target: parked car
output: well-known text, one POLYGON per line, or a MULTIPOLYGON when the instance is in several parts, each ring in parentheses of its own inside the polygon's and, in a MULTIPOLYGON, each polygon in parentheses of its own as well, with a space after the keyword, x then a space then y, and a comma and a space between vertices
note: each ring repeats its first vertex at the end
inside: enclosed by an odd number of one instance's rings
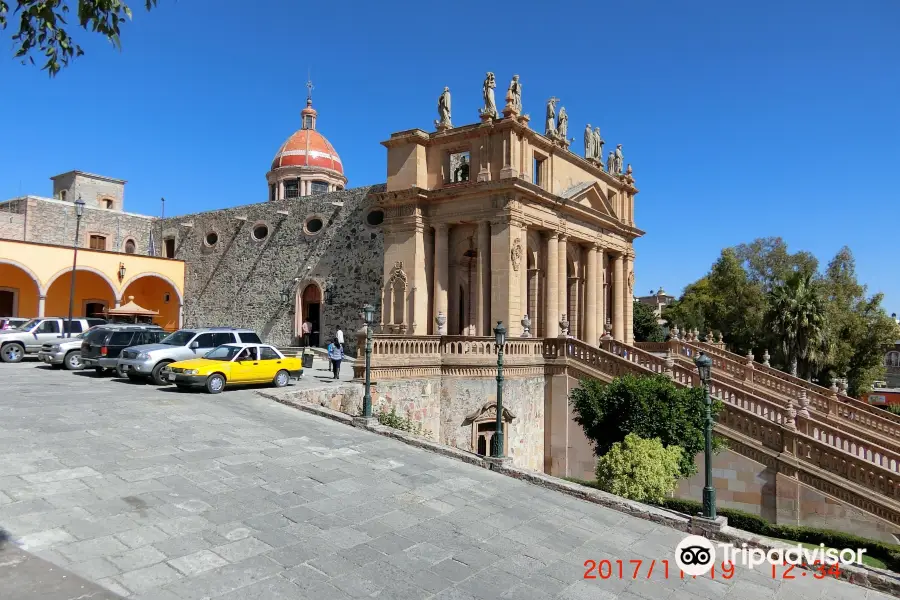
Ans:
POLYGON ((58 337, 54 342, 50 342, 43 344, 41 349, 38 353, 39 360, 53 367, 60 367, 64 366, 67 370, 80 370, 83 366, 81 359, 81 346, 84 339, 92 330, 89 330, 71 338, 65 337, 58 337))
MULTIPOLYGON (((62 334, 65 338, 69 332, 68 319, 61 317, 41 317, 30 320, 17 329, 4 330, 0 331, 0 361, 7 363, 18 363, 28 354, 35 355, 40 351, 44 343, 55 341, 62 334)), ((107 320, 95 318, 73 318, 71 322, 71 336, 79 334, 97 325, 105 324, 107 320)))
POLYGON ((30 320, 26 318, 12 317, 0 317, 0 330, 16 329, 20 327, 30 320))
POLYGON ((251 330, 225 327, 203 328, 182 329, 173 333, 157 344, 133 346, 122 351, 117 364, 117 369, 120 376, 126 376, 130 379, 150 379, 155 385, 165 385, 170 382, 161 376, 162 369, 173 362, 201 357, 218 346, 237 343, 262 343, 257 334, 251 330))
POLYGON ((228 385, 236 385, 270 383, 276 387, 285 387, 292 377, 296 379, 302 376, 302 359, 294 357, 286 357, 275 348, 269 345, 253 343, 240 343, 220 346, 207 353, 203 357, 172 363, 163 369, 161 375, 181 389, 196 387, 202 387, 212 394, 220 393, 228 385))
POLYGON ((107 370, 116 370, 118 359, 122 350, 128 347, 136 345, 157 343, 167 335, 165 331, 157 325, 115 324, 108 324, 97 328, 88 333, 81 345, 81 358, 84 368, 95 368, 99 374, 107 370))

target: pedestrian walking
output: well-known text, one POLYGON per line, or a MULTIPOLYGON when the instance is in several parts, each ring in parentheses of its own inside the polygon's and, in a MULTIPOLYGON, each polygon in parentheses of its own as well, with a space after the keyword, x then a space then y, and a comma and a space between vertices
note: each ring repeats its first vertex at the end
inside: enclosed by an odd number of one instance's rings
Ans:
POLYGON ((341 325, 338 325, 336 333, 335 338, 341 349, 342 350, 343 350, 344 342, 344 335, 340 326, 341 325))
POLYGON ((303 339, 302 344, 304 348, 309 347, 310 343, 310 336, 312 332, 312 324, 307 317, 303 322, 301 327, 302 337, 303 339))
POLYGON ((331 360, 333 373, 333 379, 339 379, 340 366, 344 356, 343 350, 340 345, 336 337, 331 344, 330 343, 327 349, 329 358, 331 360))

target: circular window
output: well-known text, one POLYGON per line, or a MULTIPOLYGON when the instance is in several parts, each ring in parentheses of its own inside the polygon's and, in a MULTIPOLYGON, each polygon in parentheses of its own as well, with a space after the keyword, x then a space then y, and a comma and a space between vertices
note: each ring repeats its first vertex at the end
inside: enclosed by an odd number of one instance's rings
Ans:
POLYGON ((206 233, 205 241, 208 246, 214 246, 218 241, 218 234, 213 231, 206 233))
POLYGON ((315 234, 319 232, 323 227, 323 221, 317 217, 313 217, 306 222, 304 227, 307 233, 315 234))
POLYGON ((369 212, 366 218, 366 223, 370 226, 378 226, 382 224, 384 219, 384 211, 380 209, 376 209, 369 212))
POLYGON ((260 241, 266 239, 269 233, 269 229, 267 225, 263 223, 261 223, 254 226, 252 230, 252 235, 255 240, 260 241))

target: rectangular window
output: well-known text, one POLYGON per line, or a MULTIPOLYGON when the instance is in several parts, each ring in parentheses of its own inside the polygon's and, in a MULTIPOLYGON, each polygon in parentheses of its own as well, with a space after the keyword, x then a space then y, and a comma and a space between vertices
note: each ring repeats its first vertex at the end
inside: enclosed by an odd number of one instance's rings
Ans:
POLYGON ((469 180, 470 170, 470 153, 466 151, 464 152, 451 153, 449 157, 449 183, 461 183, 469 180))
POLYGON ((271 348, 264 346, 260 346, 260 360, 280 360, 281 357, 271 348))
MULTIPOLYGON (((72 320, 71 325, 71 333, 81 333, 83 330, 81 321, 72 320)), ((64 333, 69 333, 70 329, 68 319, 63 321, 63 329, 64 333)))
POLYGON ((276 200, 276 188, 277 190, 276 184, 270 184, 270 198, 269 196, 270 201, 272 201, 276 200))
POLYGON ((65 201, 67 197, 67 191, 65 190, 61 190, 60 193, 60 200, 65 201))
POLYGON ((59 333, 60 329, 59 324, 57 320, 54 319, 52 320, 43 321, 37 329, 35 333, 59 333))
POLYGON ((213 346, 216 347, 227 344, 231 344, 235 342, 235 337, 233 333, 214 333, 213 336, 213 346))
POLYGON ((240 341, 244 343, 261 343, 261 341, 257 334, 250 332, 240 332, 240 341))
POLYGON ((313 125, 313 120, 311 115, 307 115, 305 116, 304 117, 303 124, 303 128, 306 129, 312 129, 313 125))
POLYGON ((195 340, 199 344, 199 348, 204 349, 211 349, 216 347, 214 340, 214 334, 210 333, 199 334, 195 340))
POLYGON ((546 158, 535 154, 533 162, 533 183, 538 186, 546 189, 546 158))
POLYGON ((290 181, 284 181, 284 190, 285 198, 295 198, 300 197, 300 180, 292 180, 290 181))
POLYGON ((311 193, 327 193, 329 190, 329 185, 327 182, 317 181, 311 181, 311 193))
POLYGON ((164 256, 167 258, 175 258, 175 238, 166 238, 164 241, 164 256))
POLYGON ((130 345, 134 336, 134 332, 114 332, 108 341, 108 345, 113 346, 120 346, 124 347, 130 345))
POLYGON ((106 250, 106 237, 101 235, 90 235, 89 240, 89 245, 90 249, 95 250, 106 250))

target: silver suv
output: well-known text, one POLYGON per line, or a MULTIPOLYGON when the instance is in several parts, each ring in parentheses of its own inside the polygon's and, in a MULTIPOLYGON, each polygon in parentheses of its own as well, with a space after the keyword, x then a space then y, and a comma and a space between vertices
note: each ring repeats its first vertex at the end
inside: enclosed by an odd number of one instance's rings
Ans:
POLYGON ((165 385, 170 382, 162 376, 161 372, 169 363, 201 357, 209 351, 221 345, 235 343, 262 343, 257 334, 251 330, 226 327, 181 329, 163 339, 160 343, 134 346, 123 349, 116 364, 119 377, 127 377, 132 380, 150 378, 155 385, 165 385))
MULTIPOLYGON (((19 363, 26 354, 36 354, 41 350, 43 343, 54 342, 61 336, 66 336, 69 331, 67 318, 61 317, 42 317, 32 319, 18 328, 0 331, 0 360, 6 363, 19 363)), ((73 335, 82 333, 94 326, 107 323, 104 319, 90 318, 72 318, 71 331, 73 335)))

